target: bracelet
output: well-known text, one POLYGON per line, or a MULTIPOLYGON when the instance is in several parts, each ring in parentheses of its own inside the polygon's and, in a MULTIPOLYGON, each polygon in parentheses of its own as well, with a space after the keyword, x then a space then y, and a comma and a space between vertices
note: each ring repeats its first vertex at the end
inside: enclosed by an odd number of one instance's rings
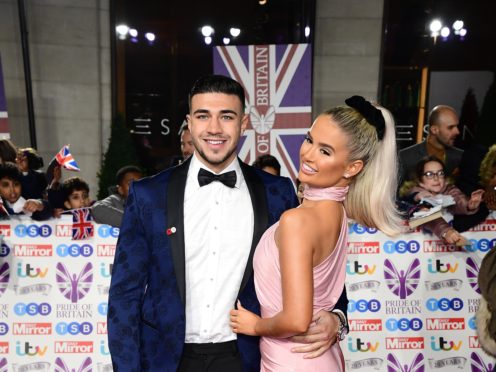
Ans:
POLYGON ((340 312, 336 311, 332 311, 332 313, 336 315, 339 319, 337 333, 337 337, 339 341, 343 341, 348 333, 348 329, 346 320, 344 316, 345 315, 340 312))

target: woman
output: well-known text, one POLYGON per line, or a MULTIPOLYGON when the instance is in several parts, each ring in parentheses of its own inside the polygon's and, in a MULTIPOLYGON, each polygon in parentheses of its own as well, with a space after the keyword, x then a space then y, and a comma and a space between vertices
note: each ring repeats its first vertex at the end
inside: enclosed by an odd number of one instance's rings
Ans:
POLYGON ((361 97, 355 96, 345 101, 347 105, 332 109, 319 116, 312 126, 300 150, 300 169, 298 177, 305 186, 302 205, 283 214, 280 221, 267 230, 255 251, 254 268, 256 290, 261 306, 262 317, 247 311, 238 301, 238 310, 231 310, 231 326, 236 333, 261 336, 260 347, 262 356, 261 371, 344 371, 342 354, 337 343, 321 356, 314 359, 305 359, 297 354, 291 353, 291 348, 298 346, 287 337, 306 331, 310 324, 313 314, 323 309, 330 311, 337 301, 343 288, 345 277, 347 230, 347 215, 362 224, 380 229, 390 235, 400 232, 401 221, 396 211, 394 200, 396 187, 397 167, 394 126, 390 112, 375 107, 361 97))
MULTIPOLYGON (((435 156, 429 156, 422 159, 417 163, 416 170, 417 185, 411 189, 407 200, 414 203, 419 203, 423 198, 434 197, 438 195, 450 195, 456 203, 447 209, 454 215, 471 215, 477 213, 485 190, 480 189, 472 192, 470 199, 457 187, 447 183, 445 175, 445 167, 443 162, 435 156)), ((443 218, 438 218, 421 225, 450 244, 455 244, 463 238, 461 234, 447 223, 443 218)))

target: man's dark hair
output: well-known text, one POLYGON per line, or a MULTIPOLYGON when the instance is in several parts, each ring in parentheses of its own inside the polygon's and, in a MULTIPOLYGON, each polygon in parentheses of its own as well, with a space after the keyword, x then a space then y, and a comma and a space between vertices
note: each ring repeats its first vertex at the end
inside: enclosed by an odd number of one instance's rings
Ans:
POLYGON ((6 178, 20 182, 21 182, 22 178, 22 174, 16 164, 10 162, 6 162, 2 164, 0 164, 0 180, 4 178, 6 178))
POLYGON ((230 95, 234 95, 238 97, 242 103, 243 111, 245 107, 245 93, 243 87, 236 81, 228 77, 220 75, 208 75, 200 78, 195 82, 189 94, 189 105, 191 110, 191 100, 194 95, 205 93, 222 93, 230 95))
POLYGON ((266 167, 270 167, 274 168, 277 172, 278 176, 280 173, 281 166, 278 160, 273 156, 269 154, 265 154, 267 155, 262 155, 258 157, 252 165, 257 168, 262 169, 266 167))
POLYGON ((64 181, 61 186, 61 189, 64 196, 64 201, 67 201, 69 196, 75 191, 85 191, 89 193, 89 187, 88 183, 81 178, 79 177, 73 177, 64 181))
POLYGON ((117 171, 116 175, 116 179, 117 185, 120 185, 127 173, 136 173, 143 174, 142 170, 138 167, 133 165, 129 165, 121 168, 117 171))
POLYGON ((426 163, 431 162, 435 162, 439 163, 442 167, 442 168, 445 172, 445 167, 444 162, 437 157, 432 155, 423 158, 417 163, 416 168, 416 177, 419 182, 422 178, 424 171, 424 167, 426 163))

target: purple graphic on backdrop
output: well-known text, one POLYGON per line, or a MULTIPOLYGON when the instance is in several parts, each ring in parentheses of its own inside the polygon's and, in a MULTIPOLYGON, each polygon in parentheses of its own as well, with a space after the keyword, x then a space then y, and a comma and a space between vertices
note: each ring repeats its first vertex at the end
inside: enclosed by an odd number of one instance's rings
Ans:
POLYGON ((10 276, 9 264, 6 262, 1 266, 0 267, 0 296, 5 292, 8 285, 9 280, 10 276))
POLYGON ((471 371, 474 372, 492 372, 494 371, 493 367, 495 367, 490 363, 486 365, 485 363, 476 352, 472 352, 471 357, 471 371))
POLYGON ((289 44, 287 45, 260 45, 216 47, 213 52, 214 66, 214 73, 232 77, 244 86, 246 94, 246 105, 250 120, 250 124, 238 146, 238 152, 242 160, 250 164, 260 155, 269 154, 274 155, 281 163, 282 173, 295 180, 299 167, 299 158, 298 151, 305 135, 311 123, 311 57, 311 48, 309 44, 289 44))
POLYGON ((84 297, 90 290, 93 278, 92 271, 92 264, 87 262, 78 276, 69 272, 64 264, 59 262, 56 267, 57 269, 56 279, 58 284, 59 289, 63 296, 72 301, 72 303, 76 303, 84 297))
POLYGON ((479 270, 479 265, 470 257, 469 256, 466 260, 466 273, 470 286, 479 294, 481 294, 481 292, 478 285, 478 279, 477 281, 479 270))
POLYGON ((8 369, 7 362, 6 358, 2 358, 1 360, 0 358, 0 372, 8 372, 8 369))
POLYGON ((409 367, 406 363, 403 367, 396 357, 392 354, 388 354, 387 359, 387 372, 424 372, 424 358, 422 354, 418 353, 414 358, 409 367))
POLYGON ((3 73, 2 69, 1 56, 0 57, 0 138, 9 138, 9 132, 8 119, 6 99, 5 91, 3 81, 3 73))
MULTIPOLYGON (((76 372, 76 368, 69 369, 66 364, 60 357, 57 357, 55 363, 55 372, 76 372)), ((77 371, 80 372, 91 372, 92 370, 92 361, 90 357, 87 357, 80 366, 77 371)))
POLYGON ((420 262, 418 258, 415 258, 411 263, 406 272, 402 270, 398 272, 398 271, 392 262, 388 259, 385 260, 384 265, 384 274, 388 288, 396 295, 400 297, 400 299, 406 299, 410 295, 411 295, 418 285, 420 280, 420 262))

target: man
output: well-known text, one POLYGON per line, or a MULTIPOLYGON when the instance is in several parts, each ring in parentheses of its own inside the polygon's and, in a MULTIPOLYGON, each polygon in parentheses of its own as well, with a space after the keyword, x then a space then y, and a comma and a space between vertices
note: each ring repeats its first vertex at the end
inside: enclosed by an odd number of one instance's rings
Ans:
MULTIPOLYGON (((238 298, 250 311, 260 312, 254 288, 252 262, 254 250, 263 232, 278 219, 285 210, 297 205, 294 189, 289 179, 274 176, 246 165, 237 158, 236 150, 240 137, 248 122, 248 116, 244 114, 244 91, 240 84, 229 78, 215 75, 198 79, 190 94, 190 114, 186 117, 195 148, 194 154, 179 166, 167 170, 155 176, 133 183, 130 189, 116 252, 109 296, 108 326, 110 350, 115 371, 259 371, 260 362, 257 337, 233 334, 229 326, 229 313, 238 298)), ((318 324, 323 324, 325 329, 307 337, 313 343, 298 350, 318 355, 325 351, 334 340, 338 323, 330 313, 318 312, 318 324)))
POLYGON ((193 153, 194 151, 194 147, 192 138, 191 133, 187 125, 187 124, 186 120, 181 127, 180 132, 180 140, 181 152, 183 157, 183 161, 190 157, 193 153))
POLYGON ((421 159, 432 154, 444 162, 447 174, 451 175, 458 166, 460 162, 463 150, 453 147, 455 139, 459 134, 458 126, 459 122, 458 116, 452 107, 444 105, 438 105, 432 109, 429 115, 429 132, 427 138, 422 142, 404 149, 399 152, 400 163, 401 169, 400 173, 401 177, 401 182, 413 179, 416 165, 421 159))

